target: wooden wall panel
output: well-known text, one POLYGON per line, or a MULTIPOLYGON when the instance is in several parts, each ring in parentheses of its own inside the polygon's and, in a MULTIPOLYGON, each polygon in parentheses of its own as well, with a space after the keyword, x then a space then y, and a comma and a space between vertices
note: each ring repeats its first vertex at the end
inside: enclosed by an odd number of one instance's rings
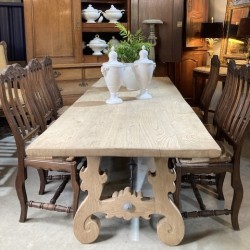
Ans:
POLYGON ((165 62, 170 62, 179 61, 181 57, 182 45, 183 14, 184 4, 184 0, 156 0, 131 0, 131 15, 132 19, 131 26, 132 32, 134 32, 140 27, 143 31, 146 38, 149 34, 149 28, 147 24, 142 24, 143 20, 150 19, 159 19, 163 21, 164 24, 156 25, 156 36, 158 37, 157 41, 156 52, 156 61, 165 62))

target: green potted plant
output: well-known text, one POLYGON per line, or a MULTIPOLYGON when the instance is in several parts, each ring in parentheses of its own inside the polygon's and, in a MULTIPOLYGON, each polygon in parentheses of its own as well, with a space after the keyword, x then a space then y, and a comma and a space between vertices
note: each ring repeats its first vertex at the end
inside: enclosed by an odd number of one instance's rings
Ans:
POLYGON ((141 29, 139 29, 133 34, 128 30, 126 28, 123 24, 119 23, 117 23, 115 27, 119 29, 119 33, 123 40, 122 39, 118 45, 116 45, 115 49, 118 55, 118 60, 125 63, 132 63, 139 58, 139 53, 142 48, 143 44, 145 46, 148 51, 149 51, 152 46, 153 45, 149 42, 145 42, 144 39, 145 39, 142 33, 141 29))
MULTIPOLYGON (((139 59, 139 53, 142 48, 143 44, 145 46, 146 50, 148 50, 149 51, 152 46, 153 45, 149 42, 144 42, 145 39, 142 33, 141 29, 139 29, 133 34, 122 24, 121 23, 117 23, 115 27, 119 29, 119 33, 122 39, 124 39, 119 42, 119 44, 115 45, 115 51, 117 52, 118 56, 118 60, 126 64, 126 74, 125 72, 123 81, 127 88, 131 90, 136 89, 138 89, 137 83, 133 72, 131 68, 131 64, 135 61, 139 59)), ((110 51, 112 45, 109 44, 109 49, 110 51)))

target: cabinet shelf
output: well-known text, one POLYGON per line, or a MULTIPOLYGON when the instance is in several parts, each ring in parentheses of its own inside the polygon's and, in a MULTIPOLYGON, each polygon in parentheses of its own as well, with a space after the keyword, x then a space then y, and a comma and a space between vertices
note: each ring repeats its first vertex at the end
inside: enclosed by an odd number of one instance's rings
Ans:
MULTIPOLYGON (((85 32, 119 32, 118 28, 116 28, 114 23, 82 23, 82 31, 85 32)), ((127 23, 122 23, 126 28, 127 28, 127 23)))
POLYGON ((122 4, 125 2, 122 0, 109 0, 105 1, 101 0, 81 0, 82 3, 98 3, 113 4, 122 4))

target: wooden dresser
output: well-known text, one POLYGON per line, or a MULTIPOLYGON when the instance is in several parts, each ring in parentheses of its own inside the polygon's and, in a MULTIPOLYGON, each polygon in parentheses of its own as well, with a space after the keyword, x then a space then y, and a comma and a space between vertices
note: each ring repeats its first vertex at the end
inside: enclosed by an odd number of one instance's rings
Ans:
POLYGON ((100 23, 88 23, 81 17, 81 11, 87 8, 90 3, 96 9, 104 11, 110 9, 112 3, 118 9, 124 9, 125 13, 120 21, 126 26, 130 28, 130 0, 113 0, 109 1, 91 0, 24 0, 25 31, 26 35, 26 41, 27 61, 33 58, 42 59, 46 54, 52 58, 56 79, 62 94, 65 105, 70 105, 81 95, 85 92, 87 88, 101 76, 100 67, 103 62, 107 60, 107 56, 93 56, 92 52, 89 48, 83 49, 83 40, 87 45, 97 34, 108 43, 112 36, 118 34, 118 30, 113 23, 108 23, 107 19, 100 23))

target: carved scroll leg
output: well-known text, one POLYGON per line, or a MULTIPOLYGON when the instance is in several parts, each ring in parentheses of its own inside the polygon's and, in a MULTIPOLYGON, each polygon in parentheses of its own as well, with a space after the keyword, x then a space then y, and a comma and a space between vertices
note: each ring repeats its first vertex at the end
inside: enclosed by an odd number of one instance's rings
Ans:
POLYGON ((172 201, 168 196, 169 193, 173 193, 175 191, 175 187, 174 182, 176 178, 175 172, 174 172, 168 168, 168 159, 164 158, 155 158, 156 170, 156 174, 149 176, 149 181, 152 185, 153 190, 155 195, 155 213, 166 216, 160 220, 157 225, 157 231, 159 239, 168 245, 178 245, 182 240, 184 236, 185 229, 183 219, 179 211, 172 201))
POLYGON ((87 157, 87 168, 80 172, 80 177, 82 181, 81 188, 84 191, 88 191, 88 195, 82 203, 78 209, 74 218, 74 223, 73 227, 76 238, 82 243, 90 243, 96 240, 99 235, 100 227, 99 219, 91 214, 100 211, 100 197, 103 189, 103 185, 107 180, 107 175, 104 173, 100 176, 99 169, 101 157, 87 157))

